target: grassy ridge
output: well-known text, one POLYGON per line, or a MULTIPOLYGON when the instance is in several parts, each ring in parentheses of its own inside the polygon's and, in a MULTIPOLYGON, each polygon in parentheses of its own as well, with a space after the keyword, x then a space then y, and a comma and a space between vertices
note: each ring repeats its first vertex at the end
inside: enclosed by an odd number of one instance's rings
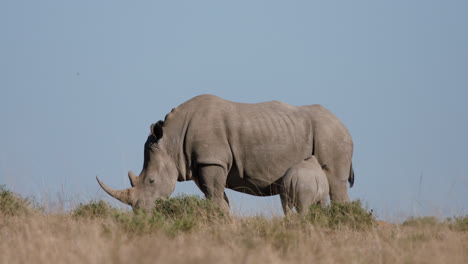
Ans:
POLYGON ((155 210, 151 212, 131 212, 117 209, 102 201, 95 201, 80 205, 67 214, 46 214, 37 209, 29 200, 16 195, 2 187, 0 193, 0 263, 147 263, 312 263, 468 263, 468 216, 440 221, 436 218, 410 218, 402 224, 378 224, 370 211, 366 209, 357 201, 345 205, 331 204, 324 208, 313 206, 305 217, 293 216, 285 218, 241 217, 225 215, 209 201, 198 197, 184 196, 157 201, 155 210))
POLYGON ((229 217, 223 214, 214 204, 207 200, 196 196, 179 196, 179 197, 155 201, 155 208, 150 212, 139 211, 135 212, 124 211, 115 209, 103 201, 95 201, 85 204, 81 204, 70 213, 75 218, 104 219, 112 221, 119 225, 123 231, 140 234, 164 231, 168 234, 175 235, 180 232, 184 232, 210 224, 219 224, 229 220, 229 217))
POLYGON ((9 216, 27 215, 33 213, 37 212, 41 210, 41 208, 35 204, 32 200, 20 196, 7 189, 5 185, 0 185, 0 215, 9 216))

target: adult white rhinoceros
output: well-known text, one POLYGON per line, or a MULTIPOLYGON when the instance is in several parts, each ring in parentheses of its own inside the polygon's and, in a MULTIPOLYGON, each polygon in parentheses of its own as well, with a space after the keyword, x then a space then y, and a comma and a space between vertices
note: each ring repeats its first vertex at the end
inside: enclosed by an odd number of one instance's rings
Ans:
POLYGON ((132 187, 124 190, 113 190, 97 179, 102 188, 109 194, 122 202, 130 205, 134 208, 151 209, 156 199, 171 196, 177 181, 193 180, 207 197, 217 203, 221 208, 228 210, 229 202, 224 192, 225 187, 241 192, 258 196, 280 195, 282 178, 290 168, 314 155, 323 169, 328 179, 330 199, 341 202, 348 201, 347 180, 352 187, 354 180, 354 175, 351 162, 353 149, 352 139, 346 127, 335 115, 320 105, 294 106, 275 101, 253 104, 231 102, 212 95, 200 95, 182 104, 166 115, 165 120, 152 125, 151 130, 144 147, 144 160, 143 169, 138 177, 129 171, 129 176, 132 187))

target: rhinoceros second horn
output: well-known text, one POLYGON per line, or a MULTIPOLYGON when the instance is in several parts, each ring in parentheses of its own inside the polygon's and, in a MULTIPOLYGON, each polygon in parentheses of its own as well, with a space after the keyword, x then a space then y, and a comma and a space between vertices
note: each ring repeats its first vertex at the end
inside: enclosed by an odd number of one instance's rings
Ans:
POLYGON ((129 179, 132 187, 135 187, 139 180, 138 176, 137 176, 131 171, 129 171, 128 174, 129 179))

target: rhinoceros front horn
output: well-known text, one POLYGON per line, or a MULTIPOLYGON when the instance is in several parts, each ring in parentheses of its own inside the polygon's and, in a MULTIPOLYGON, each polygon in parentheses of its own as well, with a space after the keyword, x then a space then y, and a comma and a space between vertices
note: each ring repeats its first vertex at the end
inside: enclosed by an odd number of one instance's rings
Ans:
POLYGON ((135 187, 138 182, 139 182, 139 180, 138 176, 137 176, 131 171, 129 171, 128 174, 129 179, 132 187, 135 187))
POLYGON ((123 190, 115 190, 109 187, 99 180, 99 179, 96 175, 96 179, 101 187, 105 191, 110 195, 120 201, 126 204, 131 205, 133 204, 132 197, 132 192, 134 191, 134 187, 123 190))

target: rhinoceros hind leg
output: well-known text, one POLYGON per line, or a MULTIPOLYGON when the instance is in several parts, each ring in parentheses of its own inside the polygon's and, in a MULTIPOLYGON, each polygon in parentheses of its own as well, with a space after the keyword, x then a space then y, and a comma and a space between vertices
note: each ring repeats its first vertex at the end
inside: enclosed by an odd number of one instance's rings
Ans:
POLYGON ((351 162, 348 161, 348 159, 342 160, 337 159, 337 163, 330 165, 324 170, 326 174, 328 179, 330 200, 341 203, 345 202, 349 202, 348 187, 348 180, 350 176, 351 162))
POLYGON ((291 197, 285 192, 281 192, 280 195, 281 202, 283 210, 285 216, 288 216, 292 214, 293 203, 292 202, 292 197, 291 197))
POLYGON ((337 179, 333 179, 329 182, 330 188, 330 193, 329 191, 330 196, 330 200, 341 203, 348 202, 349 202, 349 197, 347 187, 347 182, 346 180, 342 181, 337 179))

